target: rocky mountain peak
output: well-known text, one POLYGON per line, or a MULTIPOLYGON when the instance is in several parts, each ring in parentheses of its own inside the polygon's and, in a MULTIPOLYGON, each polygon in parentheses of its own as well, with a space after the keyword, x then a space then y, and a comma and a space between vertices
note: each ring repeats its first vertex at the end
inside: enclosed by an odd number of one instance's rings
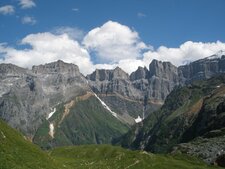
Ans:
POLYGON ((128 79, 129 77, 129 75, 120 68, 118 67, 116 67, 116 68, 112 70, 100 69, 96 69, 92 74, 88 75, 87 74, 87 79, 91 80, 92 81, 110 81, 114 79, 128 79))
POLYGON ((147 68, 145 66, 144 68, 139 66, 137 70, 135 72, 131 73, 130 78, 131 81, 142 79, 147 79, 148 78, 148 74, 149 72, 147 68))
POLYGON ((120 79, 118 78, 125 79, 129 79, 129 75, 124 71, 120 68, 118 67, 117 67, 113 70, 112 75, 113 73, 113 78, 116 79, 120 79))
POLYGON ((189 63, 191 64, 184 65, 179 67, 179 72, 181 73, 181 77, 185 79, 185 81, 189 83, 190 82, 194 80, 208 79, 209 78, 221 73, 224 73, 225 71, 225 51, 223 51, 221 50, 215 54, 205 58, 189 63))
POLYGON ((167 79, 173 79, 174 74, 176 77, 178 73, 177 67, 173 65, 173 64, 169 62, 165 62, 159 61, 155 59, 153 60, 152 61, 149 66, 149 75, 150 77, 154 76, 167 79))
POLYGON ((102 81, 111 79, 110 72, 110 70, 100 69, 96 69, 92 74, 88 75, 87 74, 87 79, 91 80, 92 81, 102 81))
POLYGON ((64 74, 67 73, 75 75, 79 74, 79 70, 78 66, 71 63, 66 63, 60 60, 58 60, 58 61, 42 65, 37 66, 33 66, 32 68, 32 72, 36 74, 53 74, 60 73, 64 74))
POLYGON ((22 68, 12 64, 8 64, 2 63, 4 64, 0 64, 0 76, 17 76, 25 74, 27 71, 26 69, 22 68))

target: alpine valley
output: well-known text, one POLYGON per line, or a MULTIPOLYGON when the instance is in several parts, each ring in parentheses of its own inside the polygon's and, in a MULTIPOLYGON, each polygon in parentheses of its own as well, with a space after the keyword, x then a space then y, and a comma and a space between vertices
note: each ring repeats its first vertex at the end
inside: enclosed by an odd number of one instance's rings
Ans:
POLYGON ((66 63, 60 60, 42 65, 36 65, 29 69, 22 68, 11 64, 0 64, 0 121, 0 168, 117 168, 179 168, 190 169, 197 168, 201 169, 225 167, 225 51, 220 51, 214 55, 177 67, 169 62, 153 60, 148 67, 140 67, 130 75, 118 67, 112 70, 98 69, 85 77, 80 72, 78 66, 71 63, 66 63), (217 165, 211 167, 209 164, 217 165), (128 150, 123 148, 133 149, 128 150))

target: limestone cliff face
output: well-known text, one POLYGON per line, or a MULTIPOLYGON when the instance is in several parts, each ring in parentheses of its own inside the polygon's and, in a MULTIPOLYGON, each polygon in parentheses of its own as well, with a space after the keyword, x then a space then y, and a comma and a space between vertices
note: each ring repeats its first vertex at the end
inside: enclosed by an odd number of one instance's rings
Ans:
POLYGON ((130 76, 130 80, 133 81, 144 79, 148 79, 149 73, 148 69, 146 67, 142 68, 144 67, 138 67, 138 69, 136 71, 132 72, 130 76))
POLYGON ((36 83, 42 85, 42 88, 46 97, 48 97, 50 105, 53 106, 57 104, 62 102, 66 102, 70 100, 76 96, 83 94, 88 90, 89 90, 89 87, 85 78, 79 71, 79 69, 77 65, 65 63, 59 60, 59 61, 43 65, 35 66, 33 66, 32 70, 33 74, 37 77, 36 83))
POLYGON ((68 64, 61 61, 57 61, 46 65, 35 66, 30 70, 20 68, 14 65, 8 64, 1 64, 0 67, 0 116, 13 127, 18 129, 28 136, 32 137, 38 127, 51 111, 54 106, 62 102, 65 102, 76 96, 81 94, 89 89, 86 80, 83 76, 79 71, 78 67, 72 64, 68 64))
POLYGON ((87 76, 89 83, 93 90, 99 93, 114 93, 116 92, 124 96, 136 99, 142 99, 147 92, 149 95, 149 99, 155 100, 164 101, 166 97, 172 90, 174 86, 179 85, 179 80, 178 71, 177 67, 176 67, 169 62, 164 62, 153 60, 149 66, 149 71, 146 67, 144 68, 140 67, 134 72, 129 76, 124 71, 119 68, 112 70, 97 70, 92 74, 87 76))
POLYGON ((178 71, 177 67, 173 65, 169 62, 163 62, 155 60, 153 60, 149 66, 149 77, 148 79, 149 83, 148 87, 149 93, 149 98, 165 101, 167 95, 172 91, 175 86, 179 85, 179 80, 178 71))
MULTIPOLYGON (((134 118, 138 118, 137 117, 142 115, 143 106, 141 101, 139 99, 143 99, 144 95, 143 91, 135 87, 130 79, 129 75, 121 69, 118 67, 112 70, 98 70, 98 69, 91 74, 87 76, 88 82, 93 91, 98 94, 101 98, 113 111, 117 112, 121 116, 125 123, 132 124, 134 124, 134 118)), ((150 110, 152 111, 156 109, 155 106, 150 110)))
POLYGON ((88 82, 89 80, 89 84, 95 93, 108 94, 116 93, 121 95, 125 97, 133 98, 133 99, 142 97, 141 96, 141 92, 136 89, 135 89, 130 80, 128 74, 118 67, 113 70, 103 70, 105 69, 97 70, 91 74, 87 76, 88 82))
POLYGON ((148 81, 149 76, 149 72, 147 68, 146 67, 142 68, 144 67, 138 67, 138 69, 132 73, 131 72, 130 79, 131 81, 133 86, 142 93, 142 95, 141 99, 143 99, 144 95, 148 92, 149 84, 149 79, 148 81))

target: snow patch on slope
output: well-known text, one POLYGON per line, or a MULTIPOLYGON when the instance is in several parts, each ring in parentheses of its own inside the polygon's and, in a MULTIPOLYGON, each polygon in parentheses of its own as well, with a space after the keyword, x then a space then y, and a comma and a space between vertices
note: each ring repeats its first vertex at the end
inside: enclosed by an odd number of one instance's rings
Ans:
POLYGON ((54 137, 54 127, 53 123, 50 123, 49 128, 49 134, 53 139, 54 137))
POLYGON ((51 118, 54 113, 56 112, 56 108, 55 107, 52 111, 52 113, 51 111, 46 119, 47 119, 47 120, 51 118))
POLYGON ((2 131, 1 132, 3 139, 7 138, 6 137, 2 131))
POLYGON ((106 104, 106 103, 99 98, 96 93, 94 93, 95 97, 101 102, 102 106, 110 112, 113 116, 117 118, 117 114, 110 109, 106 104))
POLYGON ((139 116, 135 119, 136 124, 137 123, 140 123, 143 119, 139 116))

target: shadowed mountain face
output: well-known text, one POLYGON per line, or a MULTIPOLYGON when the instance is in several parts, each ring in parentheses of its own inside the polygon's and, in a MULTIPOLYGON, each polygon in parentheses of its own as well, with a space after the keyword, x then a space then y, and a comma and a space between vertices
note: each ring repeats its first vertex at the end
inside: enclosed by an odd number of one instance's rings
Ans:
POLYGON ((199 157, 209 163, 214 163, 217 159, 218 156, 224 154, 225 147, 223 143, 225 140, 225 134, 224 130, 225 124, 225 74, 206 80, 195 81, 187 86, 175 88, 167 97, 164 104, 161 109, 151 114, 145 119, 143 123, 135 125, 119 142, 122 146, 134 149, 142 149, 153 152, 160 153, 170 152, 172 151, 191 154, 199 157), (177 145, 181 143, 188 143, 186 144, 177 145))

